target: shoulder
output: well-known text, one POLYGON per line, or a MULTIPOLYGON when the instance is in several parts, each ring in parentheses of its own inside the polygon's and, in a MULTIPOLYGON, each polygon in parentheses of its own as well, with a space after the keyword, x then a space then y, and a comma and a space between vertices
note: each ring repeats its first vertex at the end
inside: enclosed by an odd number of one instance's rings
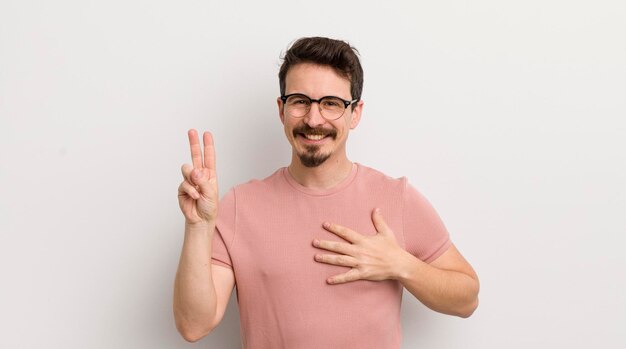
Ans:
POLYGON ((238 197, 244 197, 265 195, 266 194, 275 192, 281 186, 284 181, 283 176, 284 167, 281 167, 273 172, 272 174, 262 179, 251 179, 246 182, 234 186, 225 194, 222 200, 238 197))
POLYGON ((376 169, 357 163, 358 167, 358 185, 366 188, 397 192, 402 192, 405 190, 407 183, 407 178, 403 176, 396 178, 388 175, 376 169))

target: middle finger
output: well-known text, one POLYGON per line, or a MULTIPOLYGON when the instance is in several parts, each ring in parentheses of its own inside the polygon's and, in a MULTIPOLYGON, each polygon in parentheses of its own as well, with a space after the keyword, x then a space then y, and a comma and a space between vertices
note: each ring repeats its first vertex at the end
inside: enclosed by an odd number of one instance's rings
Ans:
POLYGON ((347 255, 353 255, 353 246, 342 242, 322 240, 316 240, 312 243, 315 247, 347 255))

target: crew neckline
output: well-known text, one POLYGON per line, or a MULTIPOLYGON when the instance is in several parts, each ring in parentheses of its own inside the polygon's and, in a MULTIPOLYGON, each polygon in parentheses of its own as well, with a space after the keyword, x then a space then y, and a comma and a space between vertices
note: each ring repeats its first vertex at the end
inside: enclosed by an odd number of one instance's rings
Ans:
POLYGON ((333 194, 338 192, 346 188, 353 180, 356 176, 360 164, 353 162, 352 168, 350 174, 344 179, 341 182, 330 188, 324 189, 309 188, 302 185, 295 180, 289 171, 287 167, 283 167, 282 170, 283 176, 290 185, 295 189, 303 193, 314 196, 325 196, 333 194))

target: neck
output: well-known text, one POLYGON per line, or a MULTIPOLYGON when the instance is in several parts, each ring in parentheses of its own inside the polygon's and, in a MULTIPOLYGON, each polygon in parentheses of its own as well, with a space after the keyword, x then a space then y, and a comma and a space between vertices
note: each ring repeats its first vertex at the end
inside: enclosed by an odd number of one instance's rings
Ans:
POLYGON ((353 163, 344 156, 337 159, 332 156, 319 166, 315 167, 305 167, 300 161, 296 154, 293 154, 291 163, 288 168, 290 174, 297 182, 305 187, 315 189, 328 189, 340 183, 350 175, 352 169, 353 163))

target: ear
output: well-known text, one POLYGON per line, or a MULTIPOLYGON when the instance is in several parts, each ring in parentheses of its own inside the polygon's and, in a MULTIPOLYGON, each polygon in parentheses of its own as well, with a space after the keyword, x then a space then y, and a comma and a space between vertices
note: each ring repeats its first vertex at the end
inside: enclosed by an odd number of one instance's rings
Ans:
POLYGON ((277 103, 278 107, 279 115, 281 122, 282 123, 284 124, 284 112, 283 103, 280 97, 277 98, 277 103))
POLYGON ((362 113, 364 103, 361 99, 360 101, 358 101, 356 106, 354 110, 352 112, 352 116, 350 122, 350 129, 352 129, 356 128, 360 121, 362 113))

